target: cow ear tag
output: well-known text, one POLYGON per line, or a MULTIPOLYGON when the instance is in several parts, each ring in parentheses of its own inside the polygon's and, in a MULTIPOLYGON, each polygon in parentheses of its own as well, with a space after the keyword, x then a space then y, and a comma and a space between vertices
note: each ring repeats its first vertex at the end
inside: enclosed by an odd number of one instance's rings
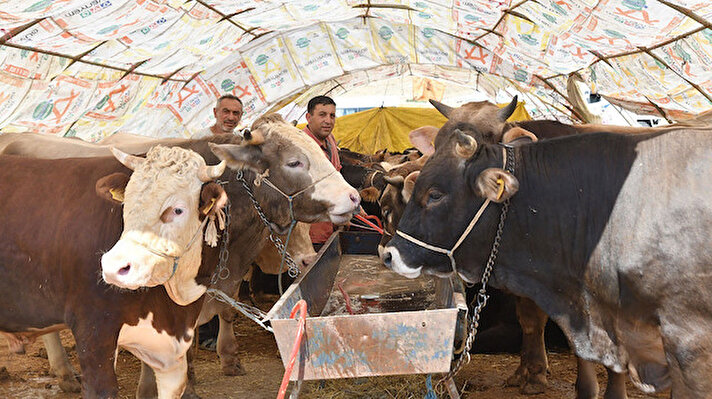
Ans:
POLYGON ((505 188, 504 181, 501 177, 496 180, 496 181, 498 185, 499 189, 498 187, 497 201, 498 201, 502 198, 505 188))
POLYGON ((111 195, 112 199, 113 199, 118 202, 123 203, 124 201, 124 189, 122 188, 111 188, 109 191, 111 195))

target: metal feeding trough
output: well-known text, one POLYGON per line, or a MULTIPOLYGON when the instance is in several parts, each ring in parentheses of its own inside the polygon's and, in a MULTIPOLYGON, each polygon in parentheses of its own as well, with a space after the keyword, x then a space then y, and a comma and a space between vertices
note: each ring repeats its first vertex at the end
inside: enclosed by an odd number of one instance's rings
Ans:
POLYGON ((305 334, 291 380, 307 380, 407 374, 447 373, 450 368, 456 336, 458 312, 466 312, 465 298, 461 292, 454 292, 450 280, 424 277, 410 280, 385 269, 376 255, 352 255, 342 252, 342 233, 336 232, 327 242, 321 250, 315 263, 303 272, 272 308, 265 319, 270 320, 283 362, 286 368, 295 339, 298 321, 289 318, 293 306, 301 299, 306 300, 308 313, 305 334))

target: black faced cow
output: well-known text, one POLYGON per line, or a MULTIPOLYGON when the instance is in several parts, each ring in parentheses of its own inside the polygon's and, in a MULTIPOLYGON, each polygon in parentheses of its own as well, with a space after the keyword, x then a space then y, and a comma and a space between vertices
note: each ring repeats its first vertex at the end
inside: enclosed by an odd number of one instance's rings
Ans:
POLYGON ((438 275, 451 275, 454 269, 467 281, 479 281, 497 230, 504 201, 511 199, 491 283, 495 286, 534 300, 562 329, 581 358, 603 364, 617 372, 628 372, 636 386, 649 393, 671 387, 674 398, 705 398, 712 392, 712 362, 712 315, 712 248, 708 239, 712 233, 712 180, 708 179, 712 169, 712 131, 681 129, 658 133, 631 135, 599 133, 565 137, 511 148, 481 142, 456 130, 438 134, 436 151, 421 172, 394 239, 387 246, 382 258, 385 264, 398 273, 414 278, 423 272, 438 275), (451 261, 442 254, 422 247, 419 241, 442 248, 451 249, 479 208, 483 210, 471 233, 467 235, 451 261))

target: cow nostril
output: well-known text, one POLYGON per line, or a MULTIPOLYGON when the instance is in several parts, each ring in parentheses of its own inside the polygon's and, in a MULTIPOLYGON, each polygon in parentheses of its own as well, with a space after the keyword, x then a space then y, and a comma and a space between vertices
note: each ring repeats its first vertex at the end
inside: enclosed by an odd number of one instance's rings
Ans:
POLYGON ((128 264, 125 266, 118 270, 118 274, 123 276, 128 274, 131 268, 131 266, 132 265, 128 264))
POLYGON ((391 265, 392 260, 392 256, 390 252, 385 252, 382 257, 382 260, 385 266, 390 267, 391 265))
POLYGON ((356 204, 358 204, 360 201, 359 195, 355 193, 351 193, 350 196, 351 201, 356 204))

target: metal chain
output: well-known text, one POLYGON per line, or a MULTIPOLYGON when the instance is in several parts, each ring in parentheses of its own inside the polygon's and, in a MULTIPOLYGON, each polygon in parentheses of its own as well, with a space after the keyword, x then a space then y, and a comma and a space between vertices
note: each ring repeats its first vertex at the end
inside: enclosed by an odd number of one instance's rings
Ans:
MULTIPOLYGON (((217 284, 218 280, 224 280, 228 278, 230 274, 230 270, 227 266, 227 261, 229 257, 228 245, 230 238, 231 208, 231 202, 228 200, 225 211, 226 218, 225 223, 225 228, 223 232, 221 246, 219 256, 219 262, 210 280, 211 285, 217 284)), ((229 182, 217 181, 217 183, 223 186, 227 185, 229 182)))
POLYGON ((288 266, 288 275, 293 278, 295 278, 299 275, 300 270, 296 263, 290 255, 281 239, 273 230, 268 219, 267 218, 259 203, 256 199, 252 190, 244 178, 242 170, 237 170, 236 179, 241 182, 258 214, 259 217, 263 223, 269 230, 269 239, 277 249, 283 256, 288 266))
MULTIPOLYGON (((489 281, 498 254, 504 226, 510 203, 509 198, 503 202, 498 226, 492 249, 483 272, 481 280, 481 287, 477 294, 476 299, 477 302, 471 317, 468 334, 462 354, 451 369, 443 378, 438 381, 436 387, 440 387, 447 379, 452 378, 459 372, 464 363, 469 363, 471 359, 470 350, 473 344, 478 330, 481 311, 482 311, 488 302, 489 296, 486 292, 487 285, 489 281)), ((507 171, 513 174, 515 161, 513 151, 508 147, 506 152, 507 160, 507 171)))
POLYGON ((266 330, 270 332, 274 330, 269 326, 265 324, 266 313, 255 307, 237 301, 222 291, 214 288, 211 288, 206 291, 218 301, 222 302, 231 306, 250 319, 254 321, 266 330))

